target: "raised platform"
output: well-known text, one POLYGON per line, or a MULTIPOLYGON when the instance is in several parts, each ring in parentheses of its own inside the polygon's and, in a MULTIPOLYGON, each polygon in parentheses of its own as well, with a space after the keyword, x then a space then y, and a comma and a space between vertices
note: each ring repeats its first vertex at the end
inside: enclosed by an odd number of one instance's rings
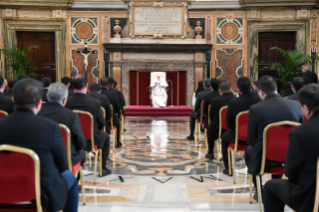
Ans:
POLYGON ((194 110, 190 107, 186 105, 180 106, 175 106, 171 107, 171 106, 161 108, 157 108, 145 105, 141 105, 139 106, 135 105, 131 105, 126 108, 125 109, 126 116, 190 116, 190 115, 193 111, 194 110))

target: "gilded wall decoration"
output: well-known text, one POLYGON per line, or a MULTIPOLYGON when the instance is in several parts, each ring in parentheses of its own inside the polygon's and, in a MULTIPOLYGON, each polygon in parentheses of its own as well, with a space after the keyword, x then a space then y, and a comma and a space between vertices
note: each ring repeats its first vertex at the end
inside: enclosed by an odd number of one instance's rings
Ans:
POLYGON ((317 15, 313 15, 311 18, 311 44, 317 44, 317 35, 318 21, 318 17, 317 15))
POLYGON ((231 84, 232 88, 237 88, 236 83, 238 78, 244 76, 244 64, 243 53, 243 49, 218 49, 216 50, 215 67, 215 77, 220 80, 224 80, 227 79, 231 84))
POLYGON ((70 22, 71 20, 71 44, 84 44, 85 40, 88 44, 98 44, 98 31, 99 33, 98 24, 98 18, 91 18, 75 17, 71 17, 70 22))
POLYGON ((244 19, 242 18, 225 17, 221 18, 216 18, 216 27, 217 25, 216 32, 216 44, 219 45, 226 45, 243 44, 244 40, 244 19))

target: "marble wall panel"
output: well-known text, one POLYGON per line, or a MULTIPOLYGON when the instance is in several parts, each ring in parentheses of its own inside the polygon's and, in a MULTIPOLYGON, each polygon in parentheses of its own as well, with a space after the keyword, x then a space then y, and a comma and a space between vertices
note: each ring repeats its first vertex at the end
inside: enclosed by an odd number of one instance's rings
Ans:
POLYGON ((206 18, 206 43, 209 44, 211 43, 212 37, 212 19, 210 18, 206 18))
POLYGON ((110 25, 110 18, 106 18, 108 17, 104 18, 103 17, 102 26, 102 32, 103 30, 102 41, 103 39, 102 43, 109 43, 110 41, 110 36, 109 38, 110 32, 109 33, 110 25))
POLYGON ((243 50, 241 49, 220 49, 216 50, 216 77, 220 80, 228 80, 231 84, 232 89, 236 92, 237 92, 237 86, 236 84, 239 77, 243 76, 243 63, 244 65, 243 56, 243 50))
POLYGON ((82 54, 76 50, 72 50, 71 55, 72 55, 71 66, 71 77, 73 77, 77 74, 85 74, 85 67, 87 63, 87 73, 88 83, 90 84, 94 83, 97 83, 99 78, 99 62, 98 51, 96 51, 87 56, 87 59, 84 54, 82 54))

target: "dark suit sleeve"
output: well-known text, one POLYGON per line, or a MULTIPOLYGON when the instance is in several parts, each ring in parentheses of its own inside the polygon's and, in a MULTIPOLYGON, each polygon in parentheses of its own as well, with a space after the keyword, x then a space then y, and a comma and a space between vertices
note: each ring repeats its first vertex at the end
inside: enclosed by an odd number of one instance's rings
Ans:
POLYGON ((122 107, 123 108, 126 104, 123 93, 120 91, 118 91, 119 93, 120 102, 122 107))
POLYGON ((11 114, 14 110, 14 105, 13 101, 9 101, 8 104, 8 112, 7 110, 8 114, 11 114))
POLYGON ((111 112, 110 103, 108 99, 107 99, 105 107, 106 115, 106 120, 112 119, 111 118, 111 114, 112 116, 111 112))
POLYGON ((236 115, 233 110, 234 110, 233 105, 232 107, 232 103, 230 103, 227 110, 226 117, 226 122, 229 129, 234 130, 235 128, 236 116, 234 115, 236 115))
POLYGON ((211 105, 211 110, 210 112, 211 122, 214 129, 218 127, 219 125, 219 111, 221 107, 217 106, 216 103, 215 104, 212 100, 211 105))
POLYGON ((199 96, 197 96, 196 100, 195 107, 194 111, 197 112, 199 111, 201 102, 199 96))
POLYGON ((53 136, 53 142, 52 153, 54 160, 55 164, 59 170, 60 173, 65 172, 63 171, 67 170, 67 157, 64 142, 62 136, 61 131, 58 124, 55 124, 53 133, 52 138, 53 136))
POLYGON ((204 99, 204 111, 203 112, 206 117, 208 114, 209 101, 206 100, 208 99, 204 99))
POLYGON ((106 120, 104 118, 103 114, 100 103, 98 107, 97 117, 98 129, 101 130, 103 129, 106 124, 106 120))
POLYGON ((83 133, 81 128, 80 121, 78 115, 79 114, 75 114, 74 123, 73 123, 71 131, 72 141, 77 151, 83 149, 86 145, 86 141, 83 133))
POLYGON ((115 113, 119 114, 118 115, 119 118, 121 115, 121 111, 120 111, 122 107, 121 106, 118 96, 115 96, 116 101, 115 102, 115 113))
POLYGON ((298 140, 300 139, 295 130, 292 130, 289 134, 289 144, 286 156, 285 163, 285 174, 288 178, 289 180, 294 181, 298 176, 299 171, 301 168, 303 164, 303 161, 302 150, 299 144, 298 140))
POLYGON ((256 137, 258 129, 257 125, 258 123, 256 115, 256 112, 251 108, 249 111, 248 120, 248 124, 247 139, 246 141, 249 145, 254 146, 255 140, 256 142, 256 137))

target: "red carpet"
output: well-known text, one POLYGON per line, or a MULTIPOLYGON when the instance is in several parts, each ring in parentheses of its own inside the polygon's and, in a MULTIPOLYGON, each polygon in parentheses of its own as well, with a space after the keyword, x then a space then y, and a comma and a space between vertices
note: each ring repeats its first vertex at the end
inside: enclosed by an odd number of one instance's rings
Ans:
POLYGON ((133 106, 128 106, 125 110, 126 116, 190 116, 190 115, 193 111, 194 110, 190 107, 186 105, 180 106, 176 106, 172 107, 170 106, 162 108, 155 108, 150 106, 144 105, 136 106, 138 105, 131 105, 133 106))

